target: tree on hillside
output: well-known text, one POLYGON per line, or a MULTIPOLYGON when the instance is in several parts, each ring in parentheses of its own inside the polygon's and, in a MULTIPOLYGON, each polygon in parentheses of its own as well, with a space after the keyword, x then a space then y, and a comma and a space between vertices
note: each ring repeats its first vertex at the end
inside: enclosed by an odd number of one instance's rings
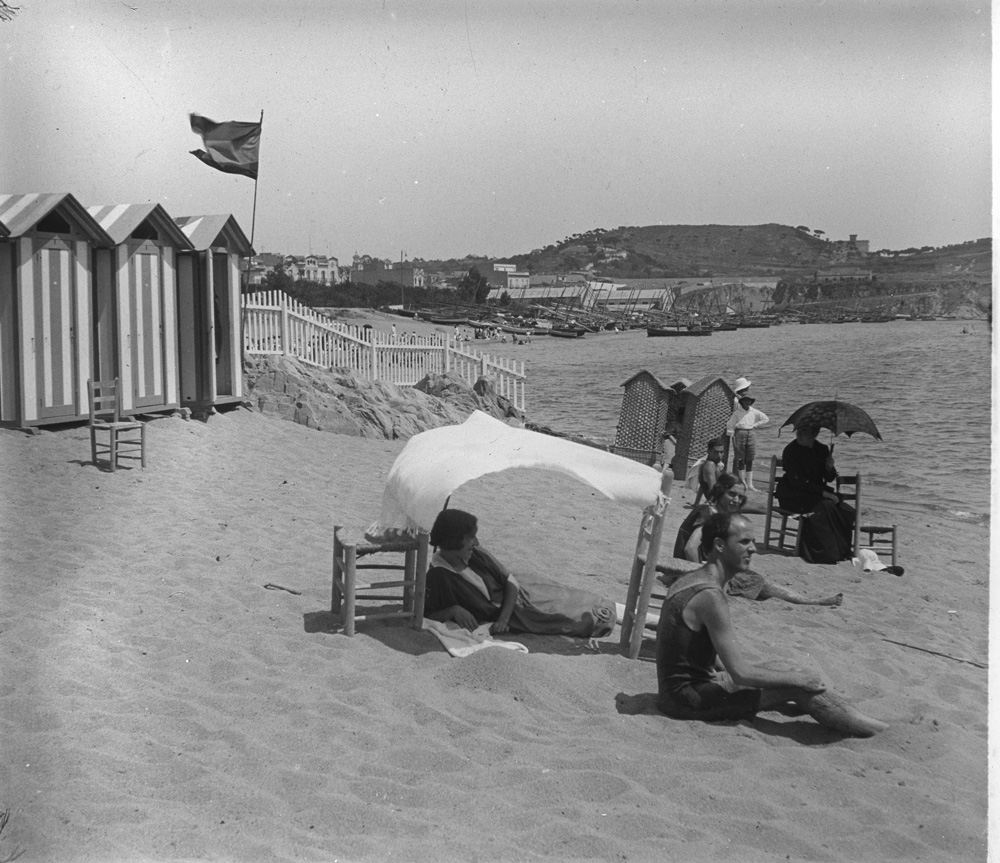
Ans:
POLYGON ((459 283, 458 290, 460 296, 477 305, 485 303, 490 290, 490 286, 485 276, 482 275, 477 267, 473 265, 459 283))
POLYGON ((802 225, 798 226, 796 226, 795 230, 800 231, 807 233, 810 233, 810 228, 806 226, 802 225))

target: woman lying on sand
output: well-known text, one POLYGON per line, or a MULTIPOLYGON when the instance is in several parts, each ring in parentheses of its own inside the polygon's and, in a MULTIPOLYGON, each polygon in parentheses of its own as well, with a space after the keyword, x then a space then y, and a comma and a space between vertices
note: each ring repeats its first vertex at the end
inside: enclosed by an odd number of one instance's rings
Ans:
POLYGON ((494 557, 479 545, 477 537, 478 524, 475 516, 460 510, 445 509, 438 514, 430 534, 430 543, 436 548, 426 579, 425 616, 441 622, 452 621, 469 630, 487 622, 491 622, 490 633, 521 632, 568 635, 591 638, 610 635, 616 620, 614 602, 587 591, 545 581, 526 574, 514 576, 494 557))
MULTIPOLYGON (((702 527, 709 517, 717 512, 738 513, 746 502, 746 488, 742 480, 734 474, 724 473, 718 479, 709 494, 706 504, 695 507, 679 527, 673 553, 673 557, 702 563, 705 559, 701 550, 702 527)), ((788 589, 772 584, 761 574, 751 570, 745 573, 739 573, 725 586, 728 596, 740 596, 748 599, 761 601, 771 598, 778 598, 794 604, 830 606, 841 606, 843 599, 843 593, 817 600, 810 600, 788 589)), ((670 569, 664 566, 657 569, 668 574, 670 569)))
POLYGON ((702 528, 702 549, 708 561, 701 567, 678 578, 668 590, 657 629, 656 652, 659 709, 672 718, 711 721, 751 719, 760 711, 786 708, 791 702, 824 725, 843 734, 866 737, 888 728, 886 724, 860 713, 830 691, 816 673, 787 666, 753 665, 745 659, 735 638, 724 588, 738 573, 748 573, 755 546, 751 523, 741 514, 717 513, 708 519, 702 528), (715 676, 717 658, 736 686, 725 687, 715 676))

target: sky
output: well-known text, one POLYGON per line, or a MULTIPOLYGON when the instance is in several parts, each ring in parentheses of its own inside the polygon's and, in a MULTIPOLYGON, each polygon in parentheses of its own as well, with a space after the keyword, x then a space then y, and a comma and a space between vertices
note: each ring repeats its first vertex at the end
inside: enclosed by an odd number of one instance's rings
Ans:
POLYGON ((0 192, 70 192, 85 205, 158 201, 172 216, 232 212, 259 251, 331 254, 348 264, 355 253, 399 260, 519 255, 589 229, 662 224, 805 225, 838 240, 855 234, 876 249, 939 246, 991 235, 991 13, 989 1, 857 0, 361 0, 246 0, 14 0, 21 10, 0 28, 0 192), (216 172, 188 153, 203 146, 187 121, 190 111, 218 120, 258 120, 264 111, 255 220, 253 179, 216 172))

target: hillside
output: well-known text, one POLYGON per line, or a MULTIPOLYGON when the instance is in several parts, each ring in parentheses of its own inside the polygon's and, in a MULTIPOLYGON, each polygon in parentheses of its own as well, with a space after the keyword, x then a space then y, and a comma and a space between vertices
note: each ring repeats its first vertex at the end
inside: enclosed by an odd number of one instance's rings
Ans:
MULTIPOLYGON (((585 271, 595 276, 612 279, 633 278, 699 278, 732 276, 793 279, 830 266, 857 266, 887 277, 909 280, 925 278, 970 280, 987 284, 991 278, 992 246, 990 238, 969 241, 959 245, 864 254, 848 240, 825 239, 822 231, 776 224, 748 226, 705 225, 661 225, 594 230, 570 236, 542 248, 503 259, 531 273, 546 274, 585 271)), ((427 269, 455 270, 488 265, 488 259, 471 255, 461 260, 422 262, 427 269)))

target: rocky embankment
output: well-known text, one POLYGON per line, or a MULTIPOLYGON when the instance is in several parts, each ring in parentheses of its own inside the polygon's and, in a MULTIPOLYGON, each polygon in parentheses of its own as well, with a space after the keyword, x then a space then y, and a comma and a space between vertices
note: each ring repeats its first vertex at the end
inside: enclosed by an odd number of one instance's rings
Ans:
POLYGON ((480 410, 501 419, 524 419, 507 398, 497 395, 493 381, 481 377, 472 388, 462 379, 449 373, 428 375, 414 387, 400 387, 380 381, 369 381, 345 370, 329 370, 312 367, 292 357, 250 357, 244 362, 245 399, 254 409, 322 431, 370 438, 405 439, 427 429, 463 422, 473 410, 480 410))

